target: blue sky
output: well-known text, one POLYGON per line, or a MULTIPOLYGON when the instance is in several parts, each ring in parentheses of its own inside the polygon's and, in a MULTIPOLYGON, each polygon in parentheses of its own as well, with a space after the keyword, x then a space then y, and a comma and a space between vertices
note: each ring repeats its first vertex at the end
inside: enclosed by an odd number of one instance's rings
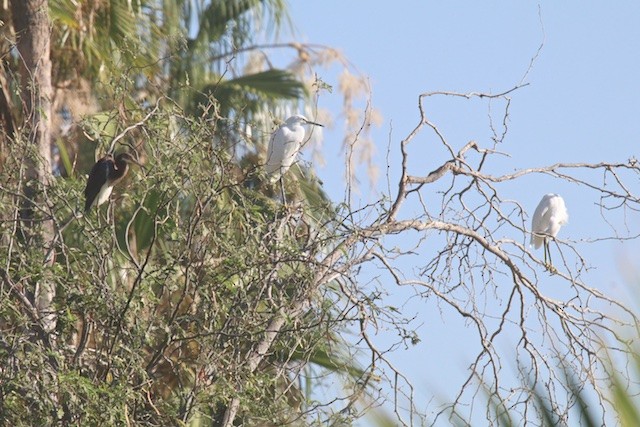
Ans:
MULTIPOLYGON (((391 7, 388 2, 366 1, 326 1, 321 3, 291 2, 290 7, 295 25, 305 41, 329 45, 339 49, 371 80, 374 106, 381 111, 387 124, 392 121, 396 138, 402 137, 415 125, 417 118, 416 102, 418 93, 436 90, 496 92, 510 88, 520 81, 539 45, 544 41, 544 47, 527 80, 531 85, 515 94, 511 122, 511 154, 534 164, 542 164, 551 160, 576 161, 576 147, 589 148, 580 159, 604 160, 603 153, 610 159, 628 155, 639 129, 638 67, 640 52, 635 43, 640 35, 640 3, 617 2, 613 5, 597 4, 587 7, 578 2, 540 3, 541 21, 536 3, 514 2, 440 2, 406 1, 391 7)), ((383 126, 378 133, 386 140, 389 126, 383 126)), ((331 76, 319 70, 320 77, 326 78, 331 76)))
MULTIPOLYGON (((574 2, 459 1, 449 2, 417 1, 390 2, 355 0, 347 1, 328 0, 320 2, 289 1, 290 11, 301 41, 323 44, 340 49, 361 72, 370 78, 373 105, 383 115, 383 124, 372 132, 378 152, 376 158, 383 172, 387 146, 391 141, 392 161, 397 160, 397 143, 418 124, 417 95, 428 91, 499 92, 512 88, 521 81, 541 43, 543 47, 525 81, 530 84, 512 94, 507 137, 499 149, 511 155, 488 168, 494 175, 521 168, 544 166, 559 162, 624 162, 632 156, 639 157, 640 127, 640 2, 574 2)), ((597 194, 549 177, 534 176, 500 190, 522 204, 531 216, 542 195, 551 191, 563 194, 571 217, 559 236, 574 241, 593 268, 586 277, 603 292, 624 299, 630 293, 620 271, 621 259, 637 266, 638 242, 619 243, 608 241, 593 244, 586 241, 612 233, 596 208, 597 194)), ((419 409, 424 411, 432 394, 449 395, 455 392, 472 355, 466 354, 464 324, 441 313, 424 313, 419 306, 408 304, 407 309, 421 315, 420 345, 396 353, 393 360, 410 375, 417 390, 419 409)), ((486 147, 490 146, 486 103, 471 101, 434 99, 430 116, 457 148, 473 138, 486 147)), ((343 163, 339 148, 343 131, 337 126, 324 132, 327 165, 317 171, 331 197, 341 201, 344 192, 343 163)), ((416 140, 424 142, 424 148, 416 148, 412 167, 427 172, 438 166, 428 148, 430 137, 426 132, 416 140)), ((332 111, 341 111, 339 95, 322 95, 319 106, 332 111)), ((385 187, 382 176, 376 188, 363 190, 362 198, 374 200, 385 187)), ((335 70, 316 70, 323 80, 337 86, 335 70)), ((639 214, 629 213, 625 220, 632 230, 639 230, 639 214)), ((553 279, 545 279, 541 289, 553 294, 553 279)), ((637 178, 632 184, 638 192, 637 178)), ((401 295, 403 290, 389 290, 401 295)))

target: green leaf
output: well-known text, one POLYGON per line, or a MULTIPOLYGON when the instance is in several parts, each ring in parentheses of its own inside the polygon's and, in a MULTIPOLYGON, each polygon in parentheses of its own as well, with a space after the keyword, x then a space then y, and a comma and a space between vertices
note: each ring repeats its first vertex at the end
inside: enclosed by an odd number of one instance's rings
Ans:
POLYGON ((66 176, 70 177, 73 173, 73 166, 71 162, 65 142, 61 139, 56 139, 56 145, 59 151, 65 171, 66 176))
POLYGON ((243 76, 232 80, 224 81, 221 84, 222 87, 234 88, 236 90, 245 90, 271 98, 296 99, 300 98, 306 94, 304 85, 296 79, 294 75, 289 72, 284 70, 273 69, 262 72, 243 76))
MULTIPOLYGON (((300 99, 306 94, 305 89, 302 83, 297 80, 291 73, 283 70, 271 70, 263 72, 244 76, 229 80, 220 80, 205 86, 202 90, 203 97, 214 96, 222 106, 234 105, 241 107, 262 101, 273 100, 300 99)), ((201 95, 195 102, 201 102, 205 101, 201 95)))
POLYGON ((150 191, 144 200, 144 208, 137 211, 133 224, 133 228, 135 233, 138 251, 148 247, 151 243, 155 232, 154 218, 148 212, 156 212, 158 208, 160 200, 160 193, 156 191, 150 191))

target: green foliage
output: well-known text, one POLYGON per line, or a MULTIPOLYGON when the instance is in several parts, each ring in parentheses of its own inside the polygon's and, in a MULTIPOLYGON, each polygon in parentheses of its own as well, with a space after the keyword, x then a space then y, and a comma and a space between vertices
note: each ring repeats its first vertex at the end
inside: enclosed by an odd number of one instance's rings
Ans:
POLYGON ((152 9, 154 2, 144 1, 111 0, 107 2, 77 2, 65 0, 49 1, 51 18, 54 23, 52 50, 52 56, 56 65, 55 76, 59 79, 67 79, 79 76, 91 79, 97 78, 108 79, 112 73, 117 75, 121 67, 148 67, 156 63, 162 45, 161 41, 164 36, 148 14, 152 9), (82 19, 78 19, 78 14, 82 14, 82 19))
MULTIPOLYGON (((43 268, 41 253, 35 248, 20 247, 9 254, 9 279, 28 285, 30 277, 52 273, 59 290, 54 304, 59 315, 54 339, 49 348, 28 344, 38 340, 34 322, 25 320, 24 307, 17 303, 11 290, 5 287, 2 301, 4 341, 15 346, 2 354, 3 365, 17 367, 1 373, 4 421, 13 422, 30 413, 39 425, 65 422, 95 425, 175 425, 197 419, 217 419, 231 399, 240 396, 243 422, 277 425, 301 422, 318 407, 305 406, 305 393, 293 379, 303 374, 299 367, 310 364, 322 371, 338 373, 344 382, 355 382, 364 374, 342 348, 337 332, 341 314, 332 309, 336 294, 313 287, 319 254, 332 248, 333 214, 325 200, 321 209, 303 201, 299 208, 286 207, 264 196, 260 187, 249 188, 235 158, 227 153, 226 148, 212 144, 213 130, 172 108, 158 109, 143 129, 150 136, 138 150, 145 163, 144 169, 135 168, 114 190, 113 201, 72 220, 60 233, 57 262, 51 269, 43 268), (247 371, 245 363, 272 318, 303 300, 309 304, 303 315, 290 317, 270 348, 268 356, 255 372, 247 371), (174 117, 181 117, 177 133, 166 132, 174 117), (325 213, 322 224, 314 219, 323 208, 325 213), (29 362, 29 370, 17 365, 29 362)), ((56 224, 62 225, 81 204, 84 179, 72 176, 58 179, 50 192, 56 224)), ((4 192, 5 212, 16 211, 20 206, 4 192)), ((112 114, 111 125, 121 129, 127 126, 112 114)), ((130 111, 132 118, 144 116, 144 112, 130 111)))
MULTIPOLYGON (((53 83, 57 89, 54 121, 67 109, 75 120, 70 129, 52 129, 60 160, 55 178, 47 184, 31 182, 24 172, 25 159, 38 161, 26 135, 14 134, 0 171, 0 262, 0 423, 10 425, 219 425, 228 407, 239 398, 239 421, 249 425, 301 425, 312 419, 351 421, 351 413, 334 413, 333 402, 316 401, 316 376, 335 378, 356 396, 366 391, 368 370, 358 367, 340 332, 349 319, 338 307, 344 296, 319 279, 320 258, 340 244, 334 233, 341 219, 312 175, 293 170, 286 183, 289 207, 276 201, 277 191, 260 176, 260 147, 265 137, 249 138, 240 131, 245 123, 270 128, 269 107, 306 103, 310 93, 290 72, 277 69, 242 73, 243 52, 251 50, 254 39, 276 30, 286 21, 285 3, 279 0, 157 2, 116 0, 102 2, 51 0, 53 83), (145 167, 134 167, 114 189, 109 202, 82 215, 84 179, 97 158, 111 151, 136 151, 145 167), (34 244, 35 225, 19 221, 30 186, 43 195, 43 206, 38 206, 38 216, 54 224, 55 240, 34 244), (57 289, 51 310, 56 318, 54 331, 43 331, 36 294, 44 278, 57 289), (271 342, 266 341, 273 321, 284 320, 271 342), (267 342, 265 353, 256 352, 262 342, 267 342), (190 37, 194 23, 198 23, 198 32, 190 37)), ((14 89, 18 63, 11 57, 3 76, 14 89)), ((22 105, 16 90, 16 105, 22 105)))
MULTIPOLYGON (((533 398, 537 423, 542 426, 575 425, 592 427, 606 424, 613 421, 620 426, 640 426, 640 418, 639 403, 636 390, 640 379, 640 352, 636 349, 631 348, 614 356, 606 354, 600 356, 594 368, 602 371, 609 387, 604 390, 592 390, 590 386, 581 381, 571 369, 562 362, 560 367, 566 388, 566 409, 554 407, 549 398, 549 391, 544 385, 531 380, 523 389, 533 398), (628 366, 627 375, 621 375, 618 366, 628 366)), ((521 424, 522 415, 499 399, 487 389, 484 390, 489 402, 489 406, 500 426, 513 426, 521 424)))
POLYGON ((256 112, 264 105, 265 101, 284 100, 295 100, 303 98, 306 94, 305 86, 287 71, 274 69, 229 80, 214 77, 213 82, 204 86, 201 91, 196 94, 192 105, 201 106, 206 104, 208 99, 212 98, 216 100, 220 107, 217 113, 226 117, 232 112, 234 107, 241 106, 244 112, 256 112))

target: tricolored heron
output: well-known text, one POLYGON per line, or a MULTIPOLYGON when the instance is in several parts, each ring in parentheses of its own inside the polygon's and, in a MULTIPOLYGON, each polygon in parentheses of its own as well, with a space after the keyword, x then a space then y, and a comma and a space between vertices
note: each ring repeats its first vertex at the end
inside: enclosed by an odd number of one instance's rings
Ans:
POLYGON ((551 272, 555 270, 551 263, 551 259, 549 247, 549 238, 555 238, 560 230, 561 226, 567 223, 569 216, 563 198, 556 194, 550 193, 543 196, 535 211, 532 221, 532 232, 531 243, 536 249, 544 244, 544 255, 545 265, 551 272), (547 254, 548 256, 548 264, 547 261, 547 254))
POLYGON ((309 120, 305 117, 301 115, 294 115, 285 120, 272 135, 269 144, 267 154, 267 161, 265 169, 270 181, 272 184, 280 180, 283 202, 285 202, 283 176, 287 172, 294 162, 302 146, 302 143, 305 137, 305 124, 323 127, 323 125, 309 120))
POLYGON ((108 154, 97 161, 90 172, 85 190, 85 212, 87 212, 94 206, 99 206, 108 200, 114 186, 118 182, 127 174, 129 168, 129 164, 134 164, 142 166, 130 153, 124 152, 115 156, 108 154))

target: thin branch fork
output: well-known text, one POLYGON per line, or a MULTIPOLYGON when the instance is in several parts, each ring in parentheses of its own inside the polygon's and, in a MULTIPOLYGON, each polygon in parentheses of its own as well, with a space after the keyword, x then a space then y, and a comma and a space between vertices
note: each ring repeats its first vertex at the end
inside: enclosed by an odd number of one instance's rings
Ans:
POLYGON ((156 101, 154 108, 146 114, 144 118, 137 122, 131 125, 126 128, 112 140, 111 144, 108 151, 110 154, 114 151, 116 143, 128 133, 132 130, 144 125, 156 112, 158 110, 160 102, 165 98, 160 96, 156 101))

